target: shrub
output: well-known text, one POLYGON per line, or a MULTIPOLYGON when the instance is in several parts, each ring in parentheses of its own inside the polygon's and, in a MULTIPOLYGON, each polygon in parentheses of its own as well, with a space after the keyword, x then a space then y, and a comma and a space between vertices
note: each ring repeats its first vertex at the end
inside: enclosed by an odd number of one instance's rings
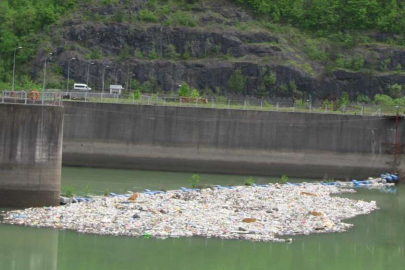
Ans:
POLYGON ((228 87, 233 91, 237 93, 242 94, 244 89, 245 89, 246 79, 244 75, 242 73, 240 69, 237 69, 231 76, 229 80, 228 81, 228 87))
POLYGON ((361 103, 365 103, 367 104, 371 102, 371 101, 369 97, 365 95, 359 94, 357 97, 357 102, 361 103))
POLYGON ((347 92, 343 92, 341 95, 340 99, 339 100, 339 105, 342 106, 348 106, 350 102, 349 100, 349 96, 347 92))
POLYGON ((189 85, 185 83, 181 85, 179 90, 178 95, 181 97, 189 97, 191 93, 191 90, 189 86, 187 86, 189 85))
POLYGON ((135 51, 135 58, 139 59, 143 59, 144 55, 143 54, 138 47, 135 51))
POLYGON ((374 96, 374 100, 377 105, 385 106, 386 107, 395 107, 396 105, 395 100, 389 96, 388 95, 378 94, 374 96))
POLYGON ((390 85, 392 84, 388 85, 388 88, 387 86, 389 96, 393 98, 400 98, 402 95, 402 85, 396 84, 390 85))
POLYGON ((75 186, 73 185, 69 186, 67 186, 62 188, 62 194, 67 197, 70 198, 74 197, 75 195, 75 186))
POLYGON ((277 76, 276 73, 271 71, 269 74, 263 77, 263 81, 266 86, 271 86, 275 85, 277 80, 277 76))
POLYGON ((153 50, 149 52, 148 57, 150 60, 154 60, 158 58, 159 56, 154 48, 153 50))
POLYGON ((140 10, 139 13, 139 20, 146 22, 156 22, 158 21, 158 17, 152 12, 146 9, 144 10, 140 10))
POLYGON ((288 90, 288 88, 286 84, 281 84, 279 87, 279 91, 282 93, 286 93, 288 90))
POLYGON ((174 14, 174 21, 176 24, 185 26, 194 27, 197 25, 196 20, 192 14, 188 12, 184 12, 178 11, 174 14))
POLYGON ((176 51, 176 49, 174 45, 172 44, 170 44, 165 47, 165 55, 167 58, 174 59, 178 58, 179 54, 176 51))
POLYGON ((253 177, 248 177, 250 178, 245 179, 245 186, 252 186, 254 184, 254 180, 253 177))
POLYGON ((193 89, 190 94, 190 97, 195 98, 199 98, 200 96, 200 94, 198 90, 197 89, 193 89))
POLYGON ((380 61, 380 66, 379 70, 384 72, 388 70, 388 65, 390 64, 391 60, 389 57, 388 59, 386 59, 381 62, 380 61))
POLYGON ((289 176, 283 175, 281 177, 281 181, 284 185, 285 184, 287 183, 289 178, 287 177, 289 176))
POLYGON ((130 47, 126 44, 125 44, 120 52, 118 56, 118 58, 120 61, 124 61, 129 59, 131 58, 131 54, 130 47))
POLYGON ((194 174, 190 180, 190 183, 192 188, 196 188, 199 184, 200 182, 200 178, 198 174, 194 174))
POLYGON ((354 55, 353 62, 353 69, 355 70, 359 70, 364 67, 364 59, 362 55, 356 55, 355 57, 354 55))
POLYGON ((135 90, 132 94, 133 98, 137 100, 140 100, 141 98, 141 94, 140 90, 136 89, 138 90, 135 90))

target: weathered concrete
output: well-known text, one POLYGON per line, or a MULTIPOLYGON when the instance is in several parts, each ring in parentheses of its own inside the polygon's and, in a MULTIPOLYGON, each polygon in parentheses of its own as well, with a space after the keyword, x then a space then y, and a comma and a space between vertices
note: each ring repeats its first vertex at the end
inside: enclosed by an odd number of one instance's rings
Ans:
MULTIPOLYGON (((283 174, 296 177, 313 177, 320 178, 325 176, 339 178, 352 177, 361 178, 393 170, 393 147, 384 143, 394 143, 395 118, 303 113, 286 113, 251 111, 129 105, 70 102, 65 104, 65 120, 63 158, 63 165, 160 170, 243 174, 252 175, 272 175, 277 176, 283 174)), ((399 128, 400 143, 404 143, 405 136, 405 123, 401 118, 399 128)))
POLYGON ((0 207, 22 207, 58 205, 60 192, 62 149, 63 107, 58 107, 30 105, 6 104, 0 104, 0 207))

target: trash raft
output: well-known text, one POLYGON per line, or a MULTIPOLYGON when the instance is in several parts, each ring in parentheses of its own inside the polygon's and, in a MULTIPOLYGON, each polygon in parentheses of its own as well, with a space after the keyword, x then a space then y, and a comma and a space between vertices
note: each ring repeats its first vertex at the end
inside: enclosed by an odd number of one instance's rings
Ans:
MULTIPOLYGON (((203 190, 183 188, 166 192, 156 191, 147 191, 143 193, 130 193, 122 195, 111 194, 107 197, 101 196, 77 203, 70 203, 63 206, 38 208, 10 211, 4 213, 3 223, 22 225, 36 227, 47 227, 72 230, 82 233, 105 235, 165 238, 172 237, 187 237, 196 236, 212 238, 275 242, 284 242, 293 240, 289 236, 319 233, 344 232, 354 225, 341 221, 360 215, 367 214, 378 208, 375 201, 368 202, 334 196, 330 194, 355 193, 354 189, 348 189, 348 182, 334 182, 343 184, 326 185, 322 183, 280 184, 229 187, 215 186, 203 190)), ((381 179, 369 181, 368 185, 382 187, 392 185, 381 179)))

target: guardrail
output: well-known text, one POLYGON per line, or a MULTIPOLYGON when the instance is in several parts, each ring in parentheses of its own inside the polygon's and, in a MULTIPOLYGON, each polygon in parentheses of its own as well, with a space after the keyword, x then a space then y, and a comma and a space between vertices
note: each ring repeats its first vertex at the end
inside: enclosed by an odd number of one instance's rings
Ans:
POLYGON ((23 104, 45 105, 56 106, 62 106, 63 99, 62 97, 62 93, 54 92, 36 92, 37 94, 32 92, 28 93, 24 91, 2 91, 0 94, 0 103, 23 104))
POLYGON ((364 104, 353 104, 342 106, 336 106, 336 104, 326 104, 314 106, 309 102, 297 102, 289 104, 265 100, 260 101, 236 100, 227 99, 223 97, 215 98, 198 98, 150 95, 143 95, 137 98, 135 95, 127 96, 122 95, 105 93, 75 92, 63 92, 63 99, 66 101, 78 101, 85 102, 108 103, 127 104, 187 107, 227 109, 267 111, 294 112, 320 113, 331 114, 340 114, 363 115, 377 116, 388 115, 405 114, 405 106, 391 107, 386 107, 378 105, 364 104))
POLYGON ((62 106, 62 101, 71 101, 101 103, 133 104, 142 105, 169 106, 185 107, 208 108, 244 110, 270 111, 291 112, 299 112, 333 114, 369 115, 371 116, 394 115, 398 113, 405 116, 405 106, 394 106, 390 107, 370 104, 364 104, 352 103, 349 105, 339 106, 335 103, 329 104, 325 104, 315 106, 308 102, 297 101, 297 102, 284 103, 268 100, 251 101, 247 100, 233 100, 222 97, 210 98, 198 98, 170 96, 144 95, 137 97, 134 95, 122 95, 106 93, 78 92, 47 92, 39 93, 39 98, 34 100, 24 91, 3 91, 1 94, 0 102, 5 103, 42 104, 58 106, 62 106))

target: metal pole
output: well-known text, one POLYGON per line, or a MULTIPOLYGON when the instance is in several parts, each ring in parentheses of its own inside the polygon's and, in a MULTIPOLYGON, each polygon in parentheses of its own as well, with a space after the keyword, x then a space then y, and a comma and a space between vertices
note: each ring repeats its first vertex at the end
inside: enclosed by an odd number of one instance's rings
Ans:
POLYGON ((121 69, 120 69, 116 71, 115 74, 115 83, 117 86, 117 79, 118 75, 117 77, 118 72, 121 72, 121 69))
POLYGON ((276 106, 276 110, 279 111, 279 102, 277 102, 276 106))
POLYGON ((101 93, 101 104, 103 101, 103 93, 101 93))
POLYGON ((325 113, 329 112, 328 111, 328 104, 325 104, 325 113))
MULTIPOLYGON (((47 55, 45 55, 45 59, 44 70, 43 87, 43 92, 45 92, 46 84, 46 77, 47 61, 47 55)), ((49 53, 49 55, 52 55, 52 53, 49 53)))
POLYGON ((364 105, 362 105, 361 114, 362 115, 364 115, 364 105))
POLYGON ((15 74, 15 72, 16 58, 16 54, 17 50, 22 49, 22 47, 21 46, 17 47, 14 51, 14 55, 13 68, 13 72, 12 87, 12 91, 14 91, 15 74))
MULTIPOLYGON (((106 68, 110 67, 108 66, 104 66, 102 78, 102 95, 104 92, 104 86, 105 72, 106 68)), ((102 97, 101 98, 102 100, 102 97)))
POLYGON ((230 109, 231 100, 228 100, 228 109, 230 109))
POLYGON ((246 99, 244 102, 244 110, 246 110, 246 99))
POLYGON ((85 102, 87 102, 87 96, 88 92, 86 90, 85 95, 85 102))
POLYGON ((214 99, 212 99, 212 108, 214 108, 214 99))
POLYGON ((132 104, 134 104, 134 100, 135 100, 134 94, 132 94, 132 104))
POLYGON ((90 62, 89 64, 88 62, 87 76, 86 84, 88 87, 89 81, 89 70, 91 65, 94 65, 94 62, 90 62))
POLYGON ((67 85, 67 92, 69 92, 69 87, 70 73, 70 62, 73 60, 75 60, 75 58, 70 58, 72 59, 68 60, 68 70, 67 85))
POLYGON ((196 98, 195 107, 199 106, 198 105, 197 102, 198 104, 198 98, 196 98))
POLYGON ((166 106, 166 97, 164 97, 164 106, 166 106))
POLYGON ((261 110, 263 110, 263 101, 261 101, 261 105, 259 106, 261 106, 261 110))

